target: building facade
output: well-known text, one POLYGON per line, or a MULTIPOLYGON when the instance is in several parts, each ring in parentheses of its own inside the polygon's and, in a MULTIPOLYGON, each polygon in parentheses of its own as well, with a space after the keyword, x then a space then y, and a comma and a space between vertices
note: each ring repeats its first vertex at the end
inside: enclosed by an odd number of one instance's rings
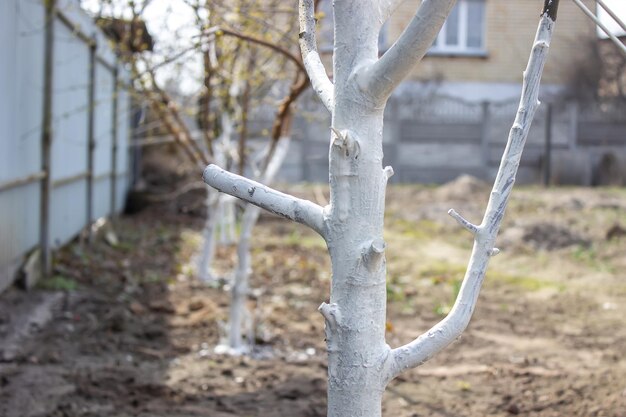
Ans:
MULTIPOLYGON (((532 41, 537 27, 538 15, 542 7, 543 0, 459 0, 428 54, 415 68, 410 77, 413 82, 436 83, 444 94, 461 97, 469 101, 498 100, 519 96, 522 72, 526 65, 532 41)), ((563 1, 560 5, 556 28, 542 81, 543 93, 555 93, 567 87, 572 75, 571 71, 588 60, 588 46, 597 40, 595 25, 572 1, 563 1)), ((419 6, 419 0, 408 0, 401 4, 384 28, 384 46, 391 45, 408 23, 419 6)), ((584 0, 588 7, 595 10, 595 0, 584 0)))

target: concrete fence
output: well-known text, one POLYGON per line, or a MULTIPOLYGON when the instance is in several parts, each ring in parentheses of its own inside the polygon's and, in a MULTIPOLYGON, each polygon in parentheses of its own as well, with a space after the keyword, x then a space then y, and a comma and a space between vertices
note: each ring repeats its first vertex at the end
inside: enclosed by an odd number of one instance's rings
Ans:
MULTIPOLYGON (((391 182, 443 183, 463 174, 469 174, 491 182, 495 176, 518 105, 517 99, 495 102, 467 102, 457 98, 440 95, 422 96, 405 95, 391 100, 386 110, 384 146, 384 164, 393 166, 396 174, 391 182)), ((586 185, 626 185, 626 111, 622 109, 607 110, 598 105, 582 106, 575 102, 546 100, 539 108, 530 132, 518 176, 518 182, 527 184, 548 182, 555 184, 586 185)), ((329 118, 321 112, 315 112, 313 117, 298 117, 294 125, 294 142, 279 179, 286 181, 328 182, 328 170, 329 118)), ((268 121, 258 121, 260 127, 268 121)))
POLYGON ((131 100, 123 85, 128 83, 128 74, 118 62, 106 39, 88 16, 81 11, 76 1, 66 0, 3 0, 0 4, 0 136, 0 291, 13 281, 27 254, 38 247, 41 271, 49 274, 51 267, 51 251, 71 239, 99 218, 109 216, 121 210, 129 183, 129 138, 131 100))

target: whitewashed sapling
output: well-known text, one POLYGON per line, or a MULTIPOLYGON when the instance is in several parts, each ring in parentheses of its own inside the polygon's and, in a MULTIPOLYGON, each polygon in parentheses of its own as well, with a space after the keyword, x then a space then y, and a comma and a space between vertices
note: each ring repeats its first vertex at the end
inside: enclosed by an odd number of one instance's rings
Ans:
POLYGON ((555 23, 558 0, 546 0, 523 80, 521 99, 482 222, 475 226, 453 210, 449 213, 474 236, 474 243, 467 270, 455 304, 447 317, 410 343, 392 350, 385 341, 386 307, 386 275, 383 232, 386 181, 394 173, 390 167, 382 167, 382 145, 383 111, 389 95, 428 50, 456 0, 424 0, 399 39, 378 59, 378 37, 381 27, 402 0, 334 0, 334 28, 333 83, 328 77, 316 50, 313 0, 300 0, 300 40, 303 59, 314 89, 332 116, 329 156, 330 203, 325 207, 279 192, 261 184, 230 173, 211 164, 204 170, 204 181, 215 188, 287 218, 309 226, 321 235, 327 243, 332 265, 330 303, 322 303, 319 309, 325 319, 328 357, 328 417, 380 417, 383 392, 389 381, 405 370, 422 364, 461 335, 471 318, 490 257, 497 254, 494 244, 508 201, 531 122, 538 105, 539 84, 555 23))

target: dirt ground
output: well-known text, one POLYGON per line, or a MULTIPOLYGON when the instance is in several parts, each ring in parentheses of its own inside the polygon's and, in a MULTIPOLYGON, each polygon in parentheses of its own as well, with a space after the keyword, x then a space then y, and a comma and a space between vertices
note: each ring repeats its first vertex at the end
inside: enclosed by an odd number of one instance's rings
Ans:
MULTIPOLYGON (((0 296, 0 415, 7 417, 115 416, 300 417, 325 416, 326 364, 322 318, 315 309, 329 297, 329 262, 322 239, 299 225, 268 216, 262 217, 253 241, 254 269, 250 307, 256 346, 251 356, 235 357, 214 353, 222 337, 228 306, 228 284, 213 288, 199 283, 193 275, 194 258, 201 243, 202 216, 179 202, 159 205, 114 221, 118 242, 106 241, 102 232, 92 245, 76 242, 57 254, 53 277, 29 294, 13 289, 0 296)), ((462 338, 424 366, 406 373, 389 385, 382 411, 386 417, 460 416, 626 416, 626 189, 565 189, 517 188, 497 244, 503 253, 493 259, 473 320, 462 338)), ((388 271, 388 341, 392 348, 411 340, 443 317, 450 307, 470 253, 471 237, 445 214, 452 207, 478 223, 490 189, 466 177, 441 187, 394 186, 389 189, 386 228, 388 271)), ((226 279, 234 261, 234 247, 220 246, 215 267, 226 279)), ((326 190, 310 186, 290 187, 302 195, 320 199, 326 190)))

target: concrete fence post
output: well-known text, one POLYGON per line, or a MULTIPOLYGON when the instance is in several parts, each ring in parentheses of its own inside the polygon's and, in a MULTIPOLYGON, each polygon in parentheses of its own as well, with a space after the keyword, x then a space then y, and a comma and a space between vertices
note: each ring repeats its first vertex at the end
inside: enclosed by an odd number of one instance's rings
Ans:
POLYGON ((551 162, 552 140, 552 120, 553 104, 549 102, 546 104, 545 123, 545 147, 544 151, 543 178, 543 183, 546 187, 550 185, 551 175, 551 162))
POLYGON ((484 180, 491 180, 490 161, 489 127, 491 122, 491 103, 486 100, 481 103, 481 147, 483 163, 482 163, 484 171, 483 172, 484 180))
POLYGON ((570 149, 573 150, 577 148, 578 141, 579 123, 579 106, 577 102, 571 101, 569 104, 569 131, 568 144, 570 149))

